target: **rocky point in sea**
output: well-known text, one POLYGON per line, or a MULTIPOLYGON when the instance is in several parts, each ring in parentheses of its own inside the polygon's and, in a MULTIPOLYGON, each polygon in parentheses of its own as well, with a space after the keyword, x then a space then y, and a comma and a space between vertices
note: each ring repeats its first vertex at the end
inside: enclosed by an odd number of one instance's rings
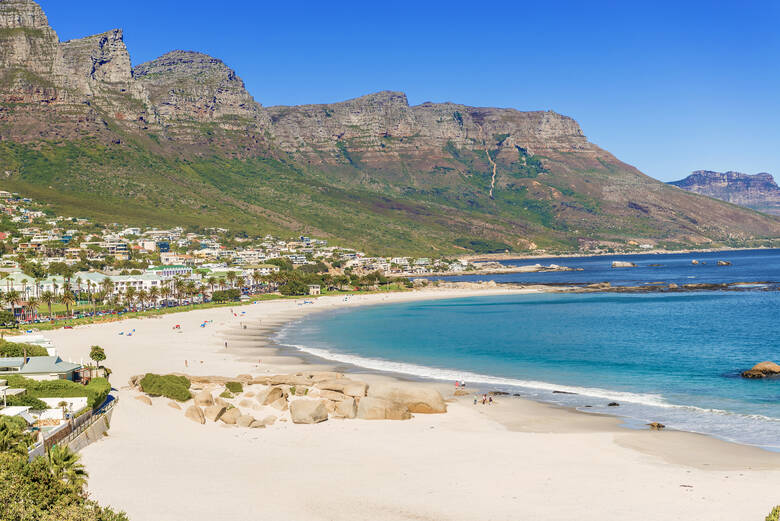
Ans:
POLYGON ((745 378, 756 379, 774 377, 780 377, 780 365, 770 361, 765 361, 757 364, 749 370, 742 372, 742 376, 745 378))

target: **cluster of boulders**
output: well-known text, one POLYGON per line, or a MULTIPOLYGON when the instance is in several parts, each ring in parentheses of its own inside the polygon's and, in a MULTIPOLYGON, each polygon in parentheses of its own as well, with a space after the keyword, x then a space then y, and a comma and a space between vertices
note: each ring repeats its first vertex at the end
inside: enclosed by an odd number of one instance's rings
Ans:
MULTIPOLYGON (((293 374, 256 377, 241 375, 235 378, 213 377, 190 377, 194 394, 192 402, 184 411, 185 417, 198 423, 217 422, 251 428, 264 428, 276 422, 289 420, 297 424, 311 424, 323 422, 330 418, 378 420, 400 420, 411 419, 413 413, 429 414, 447 412, 446 402, 438 391, 428 386, 403 383, 391 383, 369 384, 349 378, 342 373, 330 372, 301 372, 293 374), (227 389, 226 384, 232 381, 242 383, 242 391, 234 395, 227 389), (262 418, 256 417, 257 413, 266 413, 262 418)), ((170 402, 180 409, 180 405, 170 402)))

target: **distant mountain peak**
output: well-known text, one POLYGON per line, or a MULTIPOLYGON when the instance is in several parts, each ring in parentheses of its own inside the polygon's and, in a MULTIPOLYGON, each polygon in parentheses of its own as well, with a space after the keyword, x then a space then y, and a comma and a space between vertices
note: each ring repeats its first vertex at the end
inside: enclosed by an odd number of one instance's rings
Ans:
POLYGON ((681 180, 668 183, 685 190, 697 193, 763 212, 780 215, 780 189, 771 174, 764 172, 753 174, 749 174, 733 171, 719 172, 707 170, 697 170, 687 177, 681 180))

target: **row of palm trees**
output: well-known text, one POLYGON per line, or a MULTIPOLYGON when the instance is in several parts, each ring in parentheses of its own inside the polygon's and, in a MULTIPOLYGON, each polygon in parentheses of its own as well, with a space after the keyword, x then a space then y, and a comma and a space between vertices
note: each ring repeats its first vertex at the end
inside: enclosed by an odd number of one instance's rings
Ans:
POLYGON ((23 308, 28 319, 34 318, 41 307, 46 306, 50 320, 54 318, 54 306, 59 303, 65 306, 66 316, 71 316, 76 303, 85 301, 94 313, 100 308, 115 311, 125 309, 144 310, 174 300, 179 307, 185 300, 193 304, 197 297, 203 298, 207 295, 213 295, 215 291, 239 287, 255 294, 274 290, 292 280, 298 280, 302 278, 315 278, 327 287, 340 289, 357 283, 348 276, 310 275, 282 271, 264 275, 255 271, 244 278, 234 271, 229 271, 223 279, 211 276, 201 281, 176 276, 161 286, 153 286, 147 290, 128 286, 124 287, 122 291, 115 291, 116 285, 108 276, 99 282, 87 280, 85 284, 79 276, 74 280, 75 288, 68 277, 64 283, 64 291, 58 294, 56 285, 50 290, 38 292, 37 296, 28 296, 28 291, 22 292, 12 289, 0 293, 0 304, 11 305, 14 309, 23 308))

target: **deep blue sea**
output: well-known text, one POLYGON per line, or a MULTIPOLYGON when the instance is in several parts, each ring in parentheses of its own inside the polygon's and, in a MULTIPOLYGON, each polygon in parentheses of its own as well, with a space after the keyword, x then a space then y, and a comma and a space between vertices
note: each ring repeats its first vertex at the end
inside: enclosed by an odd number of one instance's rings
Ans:
MULTIPOLYGON (((763 360, 780 361, 780 291, 756 291, 634 294, 546 294, 480 297, 373 306, 311 315, 280 332, 279 341, 318 356, 371 369, 451 381, 463 378, 473 387, 508 391, 538 400, 622 416, 629 427, 657 420, 673 428, 709 434, 729 440, 780 451, 780 380, 744 380, 738 373, 763 360), (611 400, 621 403, 619 407, 606 407, 611 400)), ((602 258, 578 259, 565 265, 595 266, 593 282, 631 276, 633 284, 658 280, 683 281, 693 273, 707 281, 780 281, 780 250, 713 254, 712 258, 732 260, 732 267, 690 270, 690 258, 710 259, 710 255, 652 255, 650 261, 666 265, 664 277, 640 277, 643 268, 623 271, 602 268, 612 260, 602 258), (715 279, 728 270, 741 276, 715 279)), ((535 275, 583 276, 589 271, 535 275)))

